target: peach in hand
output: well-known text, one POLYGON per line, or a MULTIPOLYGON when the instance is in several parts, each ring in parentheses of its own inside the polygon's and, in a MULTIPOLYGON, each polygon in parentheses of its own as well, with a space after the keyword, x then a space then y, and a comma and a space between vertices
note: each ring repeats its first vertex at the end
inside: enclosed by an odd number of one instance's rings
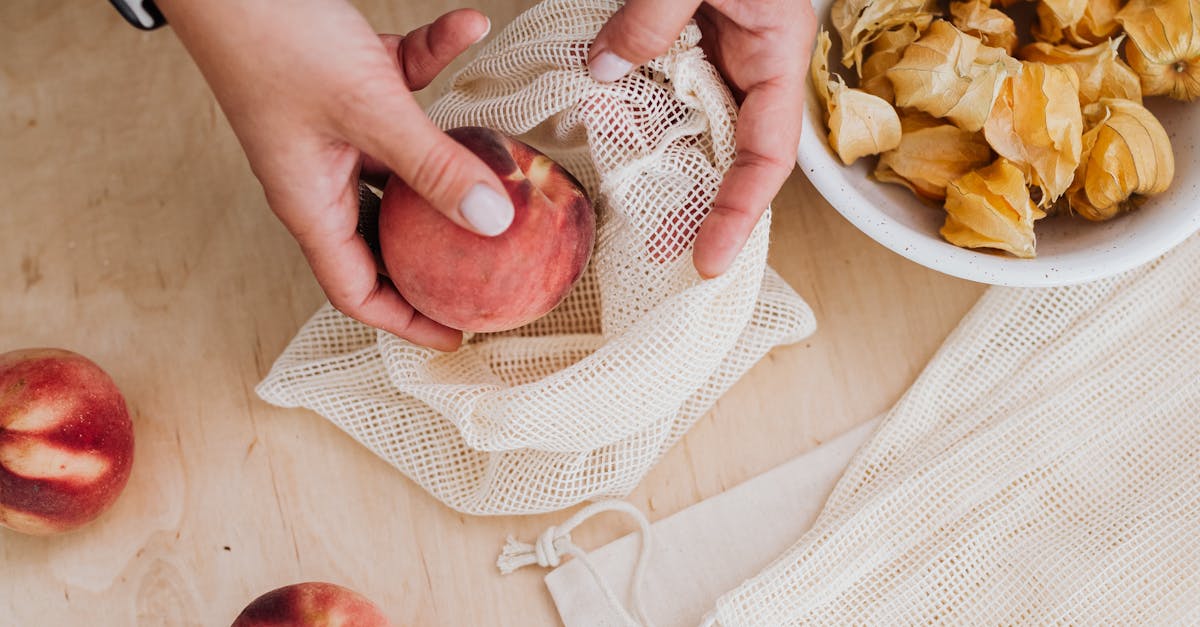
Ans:
POLYGON ((426 316, 449 327, 472 332, 498 332, 523 326, 545 315, 565 297, 585 269, 595 238, 595 217, 585 191, 571 174, 536 149, 495 131, 477 127, 461 127, 446 133, 476 154, 495 171, 504 184, 514 206, 514 218, 506 232, 494 237, 481 236, 456 225, 395 176, 389 180, 383 195, 379 221, 380 248, 386 269, 399 291, 414 308, 426 316))
POLYGON ((233 622, 232 627, 389 627, 390 623, 378 607, 361 595, 344 587, 322 582, 308 582, 285 586, 266 593, 252 601, 233 622))
POLYGON ((45 535, 73 530, 95 519, 113 503, 126 485, 132 464, 134 441, 132 425, 123 397, 111 378, 97 365, 79 354, 57 349, 18 350, 0 355, 0 525, 26 534, 45 535))

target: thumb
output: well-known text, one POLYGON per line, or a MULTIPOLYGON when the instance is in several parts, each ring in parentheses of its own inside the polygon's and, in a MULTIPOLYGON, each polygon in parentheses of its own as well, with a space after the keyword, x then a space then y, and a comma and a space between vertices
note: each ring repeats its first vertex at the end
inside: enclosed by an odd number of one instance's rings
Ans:
POLYGON ((700 5, 702 0, 628 0, 608 21, 599 32, 589 51, 589 71, 594 79, 603 82, 610 82, 625 76, 631 69, 667 52, 700 5))
POLYGON ((514 213, 512 202, 497 176, 480 158, 440 130, 428 118, 408 91, 398 86, 394 88, 371 90, 372 97, 360 97, 361 104, 351 104, 343 122, 348 140, 361 150, 377 159, 434 207, 460 226, 484 236, 497 236, 511 225, 514 213))

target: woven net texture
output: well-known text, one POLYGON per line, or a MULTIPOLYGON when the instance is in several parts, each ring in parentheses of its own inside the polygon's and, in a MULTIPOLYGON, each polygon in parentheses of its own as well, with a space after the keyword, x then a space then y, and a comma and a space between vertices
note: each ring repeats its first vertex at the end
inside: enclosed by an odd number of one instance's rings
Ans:
POLYGON ((1049 289, 992 288, 964 320, 853 461, 811 530, 767 569, 721 599, 714 617, 719 625, 870 624, 1200 624, 1200 235, 1155 262, 1117 277, 1083 285, 1049 289))
POLYGON ((564 302, 545 318, 512 332, 472 336, 457 353, 437 353, 359 324, 326 305, 305 324, 256 390, 264 400, 280 406, 309 408, 321 414, 455 510, 473 514, 524 514, 558 510, 590 499, 627 495, 660 457, 742 375, 772 347, 799 341, 816 328, 810 309, 766 264, 771 211, 763 216, 731 270, 717 279, 701 280, 692 267, 691 243, 734 156, 735 107, 720 77, 698 48, 699 30, 690 24, 668 53, 616 83, 602 84, 590 79, 585 64, 589 43, 619 4, 611 0, 548 0, 528 10, 500 33, 458 74, 428 113, 440 127, 485 126, 522 139, 557 160, 586 186, 597 211, 597 242, 588 270, 564 302))

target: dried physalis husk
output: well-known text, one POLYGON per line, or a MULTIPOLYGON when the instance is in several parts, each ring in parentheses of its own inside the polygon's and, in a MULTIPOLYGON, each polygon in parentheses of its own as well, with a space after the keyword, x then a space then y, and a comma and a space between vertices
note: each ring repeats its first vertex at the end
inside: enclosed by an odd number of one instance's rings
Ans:
POLYGON ((885 31, 871 44, 870 51, 875 52, 887 50, 903 51, 909 45, 918 39, 929 27, 933 21, 933 15, 922 15, 913 20, 895 28, 885 31))
POLYGON ((863 63, 860 84, 861 89, 892 104, 895 104, 895 94, 891 83, 886 76, 886 71, 895 65, 899 60, 901 53, 889 50, 872 53, 863 63))
MULTIPOLYGON (((1036 10, 1039 18, 1031 30, 1036 38, 1044 42, 1055 43, 1065 42, 1080 47, 1085 47, 1098 44, 1118 34, 1121 26, 1114 20, 1123 0, 1045 0, 1040 2, 1036 10)), ((992 6, 1000 5, 1007 8, 1027 0, 992 0, 992 6)))
POLYGON ((884 33, 896 27, 924 19, 930 19, 939 12, 936 0, 835 0, 831 10, 831 22, 841 39, 843 55, 842 62, 847 68, 855 69, 861 77, 863 58, 866 47, 884 33))
POLYGON ((1120 26, 1116 20, 1116 16, 1121 7, 1122 0, 1088 0, 1082 18, 1063 29, 1063 36, 1066 41, 1078 47, 1085 47, 1099 44, 1117 35, 1120 30, 1120 26))
POLYGON ((901 137, 901 128, 895 109, 887 102, 877 97, 857 89, 843 88, 836 93, 831 101, 829 126, 830 132, 829 139, 842 161, 848 166, 861 157, 876 154, 898 147, 901 137))
POLYGON ((1131 199, 1134 195, 1152 195, 1166 191, 1174 176, 1174 160, 1169 137, 1159 121, 1140 104, 1125 100, 1107 99, 1089 106, 1085 111, 1089 129, 1083 137, 1083 155, 1067 196, 1071 210, 1090 220, 1106 220, 1133 206, 1131 199))
POLYGON ((900 144, 901 126, 895 109, 887 102, 863 91, 847 87, 839 75, 829 73, 828 56, 832 44, 828 33, 822 29, 817 36, 817 46, 812 59, 810 73, 816 94, 826 113, 829 143, 844 164, 849 165, 861 157, 890 150, 900 144))
POLYGON ((898 147, 882 154, 874 172, 876 180, 904 185, 920 197, 940 201, 946 197, 946 187, 952 181, 991 162, 993 153, 981 133, 965 131, 956 126, 918 112, 905 112, 901 118, 902 136, 898 147))
POLYGON ((984 45, 978 38, 963 33, 947 22, 939 20, 933 23, 925 34, 905 50, 901 62, 886 72, 895 90, 897 106, 917 108, 936 117, 947 118, 966 131, 977 131, 982 128, 1006 77, 1019 69, 1019 63, 1002 49, 984 45))
POLYGON ((925 15, 916 20, 891 29, 882 33, 869 47, 870 53, 862 64, 861 72, 860 89, 894 104, 895 98, 893 86, 886 76, 886 71, 896 65, 902 57, 904 50, 926 30, 932 21, 932 16, 925 15))
POLYGON ((1138 75, 1120 59, 1118 50, 1123 36, 1088 48, 1078 49, 1064 45, 1056 46, 1042 42, 1031 44, 1022 48, 1019 55, 1022 60, 1072 67, 1080 80, 1079 91, 1080 104, 1084 106, 1105 98, 1114 98, 1142 102, 1142 93, 1138 75))
POLYGON ((1036 8, 1038 19, 1031 29, 1033 35, 1037 40, 1053 43, 1062 42, 1065 36, 1064 30, 1082 19, 1086 10, 1087 0, 1040 0, 1036 8))
POLYGON ((815 46, 810 63, 810 79, 813 85, 815 93, 827 118, 829 111, 829 103, 831 95, 831 74, 828 63, 829 54, 832 47, 832 42, 828 33, 822 27, 817 34, 815 46))
POLYGON ((1034 221, 1046 216, 1032 200, 1021 169, 1003 158, 980 170, 970 172, 951 182, 947 188, 945 207, 947 215, 940 233, 949 243, 966 248, 990 248, 1004 250, 1018 257, 1031 258, 1035 256, 1036 238, 1034 231, 1034 221))
POLYGON ((950 3, 950 12, 953 25, 965 33, 979 38, 987 45, 1004 49, 1008 54, 1012 55, 1018 42, 1018 37, 1013 19, 1002 11, 991 8, 990 0, 964 0, 950 3))
POLYGON ((1139 74, 1144 95, 1167 95, 1178 100, 1192 100, 1200 95, 1200 0, 1131 0, 1117 15, 1117 20, 1128 34, 1130 41, 1126 48, 1127 59, 1132 69, 1139 74))
POLYGON ((1068 67, 1023 61, 1021 71, 1007 80, 984 127, 985 137, 995 151, 1024 170, 1029 182, 1042 190, 1041 205, 1048 208, 1069 188, 1080 158, 1083 124, 1078 95, 1079 82, 1076 73, 1068 67))

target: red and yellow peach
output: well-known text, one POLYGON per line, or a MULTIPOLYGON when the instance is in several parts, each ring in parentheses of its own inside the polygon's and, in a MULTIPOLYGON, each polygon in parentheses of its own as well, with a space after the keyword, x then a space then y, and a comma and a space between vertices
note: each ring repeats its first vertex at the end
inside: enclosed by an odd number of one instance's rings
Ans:
POLYGON ((390 623, 378 607, 361 595, 344 587, 322 582, 307 582, 282 587, 266 593, 252 601, 233 622, 232 627, 389 627, 390 623))
POLYGON ((26 534, 45 535, 69 531, 92 521, 113 503, 126 485, 132 464, 134 441, 132 425, 123 397, 110 377, 97 365, 79 354, 57 349, 19 350, 0 355, 0 525, 26 534))
POLYGON ((379 222, 382 259, 394 284, 413 307, 428 317, 447 326, 470 332, 498 332, 522 326, 550 312, 567 294, 586 268, 595 238, 595 216, 583 188, 571 174, 536 149, 490 129, 465 127, 447 131, 450 136, 480 157, 502 180, 515 208, 511 227, 496 237, 484 237, 460 227, 439 212, 401 180, 392 176, 384 191, 379 222))

